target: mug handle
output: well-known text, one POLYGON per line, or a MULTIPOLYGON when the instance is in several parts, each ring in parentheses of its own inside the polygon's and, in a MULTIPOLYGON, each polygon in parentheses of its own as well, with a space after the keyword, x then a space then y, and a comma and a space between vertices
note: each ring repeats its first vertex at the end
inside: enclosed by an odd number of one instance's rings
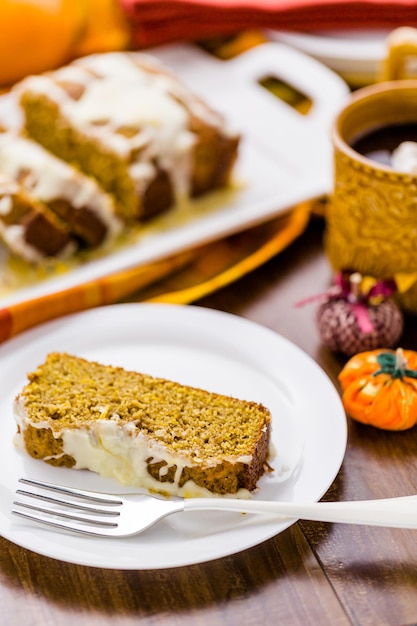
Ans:
POLYGON ((387 81, 407 79, 416 77, 408 74, 407 64, 413 57, 417 57, 417 28, 409 27, 400 27, 392 31, 388 36, 386 40, 387 48, 387 53, 382 70, 381 81, 387 81))

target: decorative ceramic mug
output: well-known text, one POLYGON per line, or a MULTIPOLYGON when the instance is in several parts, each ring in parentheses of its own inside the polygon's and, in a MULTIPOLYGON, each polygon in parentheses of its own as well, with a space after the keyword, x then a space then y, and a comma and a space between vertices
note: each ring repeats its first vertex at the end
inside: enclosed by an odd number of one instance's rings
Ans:
MULTIPOLYGON (((336 271, 357 271, 377 279, 396 279, 401 293, 400 302, 404 308, 417 312, 417 155, 417 79, 387 80, 361 89, 352 94, 348 102, 338 115, 333 128, 334 168, 334 187, 326 212, 325 249, 332 265, 336 271)), ((386 77, 396 77, 404 72, 405 58, 413 52, 417 56, 417 30, 408 28, 394 31, 392 39, 394 43, 386 62, 386 77)))

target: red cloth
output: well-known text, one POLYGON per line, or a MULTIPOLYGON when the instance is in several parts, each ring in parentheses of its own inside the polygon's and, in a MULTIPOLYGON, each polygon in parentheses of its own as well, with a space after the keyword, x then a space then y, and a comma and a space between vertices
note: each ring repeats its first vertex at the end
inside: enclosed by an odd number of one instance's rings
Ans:
POLYGON ((393 29, 400 26, 417 26, 417 0, 118 0, 130 26, 133 45, 140 48, 178 41, 189 41, 230 34, 249 29, 269 29, 308 32, 332 30, 367 29, 393 29))

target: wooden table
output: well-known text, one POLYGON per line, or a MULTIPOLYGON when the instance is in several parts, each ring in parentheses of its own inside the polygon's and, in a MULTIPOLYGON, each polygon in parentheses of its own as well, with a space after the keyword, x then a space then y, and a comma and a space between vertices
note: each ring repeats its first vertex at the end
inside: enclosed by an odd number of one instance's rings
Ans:
MULTIPOLYGON (((150 571, 124 571, 104 570, 62 563, 30 552, 1 539, 0 582, 1 624, 25 626, 126 626, 141 624, 164 626, 347 626, 413 625, 417 623, 417 531, 305 522, 298 522, 274 538, 241 553, 204 564, 174 569, 150 571)), ((322 250, 323 221, 314 218, 304 235, 288 249, 261 268, 238 282, 195 304, 237 314, 273 329, 301 347, 318 362, 336 384, 344 359, 330 353, 320 345, 315 326, 313 305, 295 310, 294 303, 308 295, 321 292, 330 284, 332 274, 322 250)), ((407 495, 415 493, 417 480, 417 429, 401 433, 388 433, 350 422, 346 456, 339 474, 324 499, 344 500, 407 495)), ((408 319, 403 348, 417 348, 417 326, 414 319, 408 319)))

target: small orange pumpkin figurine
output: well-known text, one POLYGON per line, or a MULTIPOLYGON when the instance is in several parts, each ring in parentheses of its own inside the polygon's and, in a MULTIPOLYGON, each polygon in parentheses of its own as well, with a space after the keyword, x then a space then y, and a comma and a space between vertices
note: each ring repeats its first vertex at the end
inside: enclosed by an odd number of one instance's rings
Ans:
POLYGON ((355 420, 381 429, 392 430, 405 430, 414 426, 417 421, 417 352, 406 350, 399 348, 395 352, 391 350, 378 350, 360 353, 351 358, 346 364, 339 375, 339 379, 343 392, 342 400, 346 413, 355 420))

